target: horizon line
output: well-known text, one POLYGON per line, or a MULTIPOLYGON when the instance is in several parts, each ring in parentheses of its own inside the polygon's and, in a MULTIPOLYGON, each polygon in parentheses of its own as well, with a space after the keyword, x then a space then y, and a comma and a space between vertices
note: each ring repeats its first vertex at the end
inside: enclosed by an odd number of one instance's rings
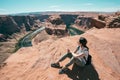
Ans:
POLYGON ((20 14, 24 14, 37 13, 41 13, 44 12, 42 13, 47 12, 72 12, 70 13, 74 12, 72 13, 77 12, 92 12, 105 13, 111 13, 120 12, 120 11, 35 11, 31 12, 33 11, 29 11, 27 12, 20 12, 16 13, 18 12, 14 13, 6 13, 0 14, 1 15, 11 15, 20 14))

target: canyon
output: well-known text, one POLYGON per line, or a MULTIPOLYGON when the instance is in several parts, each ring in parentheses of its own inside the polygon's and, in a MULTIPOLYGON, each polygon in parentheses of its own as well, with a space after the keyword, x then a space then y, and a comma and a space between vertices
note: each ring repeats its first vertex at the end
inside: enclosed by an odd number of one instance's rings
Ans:
MULTIPOLYGON (((82 13, 77 12, 73 13, 68 12, 64 13, 61 12, 57 13, 46 13, 38 14, 32 13, 28 15, 10 15, 0 16, 0 70, 0 80, 71 80, 69 79, 76 80, 120 80, 120 59, 119 61, 120 55, 119 56, 120 48, 119 50, 120 40, 120 33, 119 35, 120 29, 120 16, 118 13, 110 14, 105 14, 99 15, 99 13, 88 13, 80 12, 82 13), (61 75, 58 74, 59 70, 60 69, 53 68, 49 65, 53 62, 57 60, 61 56, 66 53, 66 49, 68 49, 68 48, 72 51, 74 51, 77 45, 77 41, 78 41, 80 37, 84 37, 88 40, 88 44, 87 44, 90 50, 90 54, 92 57, 92 64, 87 66, 83 68, 73 65, 69 67, 69 69, 65 74, 61 75), (10 48, 10 46, 15 49, 15 44, 23 37, 27 34, 34 31, 40 29, 38 28, 45 27, 45 30, 42 31, 35 36, 32 40, 32 46, 26 47, 22 47, 17 51, 13 53, 11 53, 4 51, 5 49, 10 48), (70 31, 69 29, 71 25, 75 30, 85 32, 80 35, 77 34, 73 36, 70 36, 70 31)), ((65 65, 68 61, 70 59, 67 59, 61 63, 61 65, 65 65)), ((76 31, 71 30, 74 32, 76 33, 76 31)))

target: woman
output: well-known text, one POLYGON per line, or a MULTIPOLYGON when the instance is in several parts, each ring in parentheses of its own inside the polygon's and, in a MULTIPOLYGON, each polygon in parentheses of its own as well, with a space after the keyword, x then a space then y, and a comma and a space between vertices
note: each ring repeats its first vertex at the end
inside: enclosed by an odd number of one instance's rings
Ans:
POLYGON ((60 67, 59 61, 60 62, 67 58, 68 56, 70 59, 70 61, 60 70, 59 74, 60 74, 64 73, 67 68, 74 63, 82 67, 84 67, 86 63, 89 53, 89 48, 85 45, 87 44, 87 40, 83 37, 80 37, 79 41, 78 42, 78 46, 74 53, 72 52, 68 49, 67 53, 61 57, 58 61, 55 62, 57 63, 52 63, 51 66, 54 67, 60 67))

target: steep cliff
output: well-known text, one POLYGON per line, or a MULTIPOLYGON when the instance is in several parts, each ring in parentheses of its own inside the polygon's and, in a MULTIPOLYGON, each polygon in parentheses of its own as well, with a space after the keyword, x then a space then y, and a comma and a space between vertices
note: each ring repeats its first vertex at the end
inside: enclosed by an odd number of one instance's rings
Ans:
POLYGON ((97 20, 99 19, 92 18, 91 23, 91 27, 101 28, 105 28, 106 26, 106 22, 105 21, 97 20))
POLYGON ((39 25, 37 26, 41 25, 39 23, 41 22, 37 23, 35 21, 39 19, 34 16, 2 16, 4 17, 0 17, 0 33, 7 35, 8 34, 12 34, 16 32, 20 32, 22 28, 22 26, 24 26, 26 31, 27 31, 31 30, 34 26, 34 22, 35 24, 35 25, 39 25))
POLYGON ((66 26, 65 26, 63 21, 59 15, 50 15, 52 16, 48 16, 50 17, 48 18, 46 23, 49 25, 46 25, 46 32, 51 35, 52 34, 59 36, 60 34, 60 36, 64 36, 66 32, 65 33, 66 26))
POLYGON ((78 15, 67 14, 64 14, 60 15, 61 18, 65 24, 69 26, 69 25, 73 24, 76 19, 78 15))
POLYGON ((0 17, 0 33, 5 34, 11 34, 15 32, 19 32, 20 30, 20 29, 15 21, 12 17, 4 16, 6 17, 0 17))
POLYGON ((38 19, 34 16, 13 16, 13 18, 20 28, 22 28, 20 27, 24 24, 25 27, 27 31, 31 30, 31 28, 32 28, 34 24, 34 20, 36 20, 38 19))
POLYGON ((100 15, 99 14, 98 19, 102 20, 106 23, 106 27, 111 28, 120 28, 120 12, 116 12, 110 15, 100 15))
POLYGON ((120 28, 120 16, 119 16, 117 17, 116 17, 112 20, 110 21, 108 25, 110 29, 111 28, 120 28))

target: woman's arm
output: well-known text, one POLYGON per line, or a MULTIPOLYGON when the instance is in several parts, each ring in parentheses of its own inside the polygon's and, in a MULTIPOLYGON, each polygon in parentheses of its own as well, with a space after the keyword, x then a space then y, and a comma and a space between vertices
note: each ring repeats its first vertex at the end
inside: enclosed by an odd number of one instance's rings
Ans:
POLYGON ((85 56, 84 52, 83 54, 78 54, 72 53, 72 55, 76 58, 80 57, 84 57, 85 56))
POLYGON ((75 53, 79 50, 80 46, 78 46, 74 52, 75 53))
MULTIPOLYGON (((79 50, 80 46, 78 46, 74 52, 75 53, 79 50)), ((68 54, 69 53, 73 53, 69 50, 71 49, 67 49, 68 54)))
POLYGON ((83 54, 78 54, 77 57, 81 57, 81 58, 85 56, 84 52, 83 54))

